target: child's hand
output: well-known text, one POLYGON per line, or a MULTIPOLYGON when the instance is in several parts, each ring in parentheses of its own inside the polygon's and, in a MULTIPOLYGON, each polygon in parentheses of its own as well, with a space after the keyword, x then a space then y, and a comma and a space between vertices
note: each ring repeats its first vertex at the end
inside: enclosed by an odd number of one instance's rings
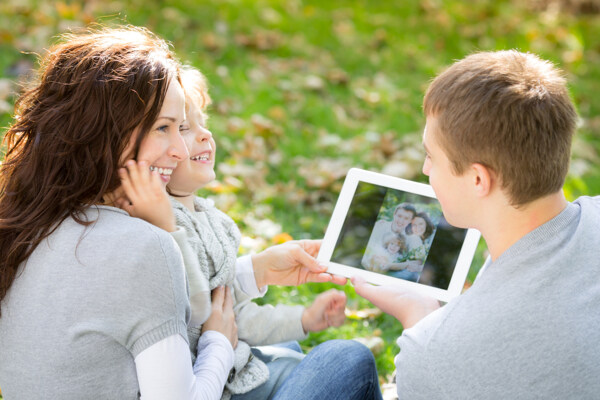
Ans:
POLYGON ((346 296, 344 292, 335 289, 331 289, 318 295, 311 306, 305 309, 302 316, 302 325, 305 332, 315 332, 323 330, 331 326, 339 326, 343 324, 345 320, 345 316, 346 296))
POLYGON ((169 232, 173 232, 176 228, 174 214, 169 199, 168 195, 162 185, 159 177, 156 171, 150 171, 148 164, 144 160, 137 163, 133 160, 126 161, 126 168, 120 168, 119 173, 126 198, 121 198, 116 201, 116 205, 120 208, 128 212, 131 216, 140 218, 156 226, 169 232))

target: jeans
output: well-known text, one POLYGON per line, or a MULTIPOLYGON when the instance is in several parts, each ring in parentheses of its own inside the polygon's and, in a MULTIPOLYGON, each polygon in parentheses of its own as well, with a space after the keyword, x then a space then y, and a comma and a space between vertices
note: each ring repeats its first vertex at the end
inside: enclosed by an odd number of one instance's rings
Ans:
POLYGON ((339 400, 382 399, 374 358, 370 350, 360 343, 350 340, 331 340, 321 344, 313 349, 292 372, 275 395, 274 400, 339 400))
POLYGON ((295 341, 281 343, 276 345, 251 347, 251 350, 254 356, 262 360, 267 366, 269 370, 269 379, 262 385, 246 393, 233 395, 231 400, 270 400, 292 372, 301 362, 305 357, 299 344, 295 341))
POLYGON ((245 394, 232 396, 232 400, 265 400, 269 399, 280 400, 382 400, 375 363, 372 353, 364 345, 352 340, 330 340, 315 347, 305 356, 299 352, 300 348, 296 342, 289 342, 276 346, 268 346, 253 348, 254 355, 266 362, 270 372, 269 381, 257 388, 245 394))

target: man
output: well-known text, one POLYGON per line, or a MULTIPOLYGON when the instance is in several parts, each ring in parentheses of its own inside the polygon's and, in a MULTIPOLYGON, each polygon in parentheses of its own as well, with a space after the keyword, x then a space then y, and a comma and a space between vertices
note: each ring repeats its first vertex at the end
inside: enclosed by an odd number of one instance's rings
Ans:
POLYGON ((484 398, 595 398, 600 392, 600 278, 600 239, 596 229, 600 222, 600 198, 583 197, 572 203, 567 202, 562 191, 569 164, 571 142, 576 126, 577 115, 560 72, 549 63, 533 55, 510 51, 473 54, 453 65, 434 80, 427 91, 424 102, 426 121, 423 142, 427 154, 423 169, 436 193, 447 221, 458 227, 479 229, 486 241, 491 256, 473 286, 461 296, 442 307, 434 300, 389 286, 375 287, 353 277, 356 292, 399 320, 406 330, 398 340, 400 352, 396 358, 398 394, 400 398, 447 399, 484 398))

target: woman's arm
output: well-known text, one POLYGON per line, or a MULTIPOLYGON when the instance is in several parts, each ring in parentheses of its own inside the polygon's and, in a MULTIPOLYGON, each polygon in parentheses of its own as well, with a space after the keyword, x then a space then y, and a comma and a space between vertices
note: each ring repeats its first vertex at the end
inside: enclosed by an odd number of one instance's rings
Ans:
POLYGON ((185 340, 179 335, 172 335, 156 343, 140 353, 135 359, 136 371, 142 400, 177 399, 220 399, 230 370, 233 365, 234 355, 232 347, 229 341, 224 335, 214 331, 209 331, 202 335, 198 344, 198 356, 192 371, 190 364, 189 348, 185 340))
POLYGON ((189 349, 185 340, 179 335, 172 335, 150 346, 135 357, 136 370, 140 389, 141 398, 145 400, 172 399, 220 399, 226 381, 234 361, 234 354, 233 349, 237 344, 237 328, 233 311, 231 291, 227 288, 219 287, 213 291, 211 316, 203 326, 203 333, 198 343, 198 356, 192 370, 190 363, 189 349))

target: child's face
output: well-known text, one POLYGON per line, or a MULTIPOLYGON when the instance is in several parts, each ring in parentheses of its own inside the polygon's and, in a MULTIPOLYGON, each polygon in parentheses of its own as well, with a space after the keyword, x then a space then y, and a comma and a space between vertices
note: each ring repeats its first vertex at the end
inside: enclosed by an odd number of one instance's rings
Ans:
POLYGON ((411 223, 413 235, 414 234, 422 237, 426 230, 427 226, 426 222, 423 218, 419 217, 415 217, 412 221, 411 223))
POLYGON ((472 226, 469 219, 475 206, 471 204, 470 198, 473 191, 473 185, 470 185, 472 177, 469 173, 465 173, 459 176, 454 174, 452 165, 438 141, 436 137, 441 134, 438 127, 437 118, 432 116, 427 116, 426 127, 423 136, 423 144, 427 153, 422 172, 429 177, 429 181, 442 207, 442 210, 447 221, 454 226, 465 228, 472 226))
POLYGON ((215 174, 214 167, 215 161, 216 145, 211 133, 205 126, 204 117, 200 109, 190 107, 187 117, 187 121, 182 132, 185 143, 189 152, 189 157, 178 164, 177 168, 173 172, 168 187, 173 194, 182 195, 194 194, 197 190, 215 179, 215 174), (190 129, 185 130, 186 126, 190 129))
POLYGON ((387 249, 389 253, 394 254, 399 252, 400 250, 400 244, 396 241, 392 241, 388 243, 387 249))

